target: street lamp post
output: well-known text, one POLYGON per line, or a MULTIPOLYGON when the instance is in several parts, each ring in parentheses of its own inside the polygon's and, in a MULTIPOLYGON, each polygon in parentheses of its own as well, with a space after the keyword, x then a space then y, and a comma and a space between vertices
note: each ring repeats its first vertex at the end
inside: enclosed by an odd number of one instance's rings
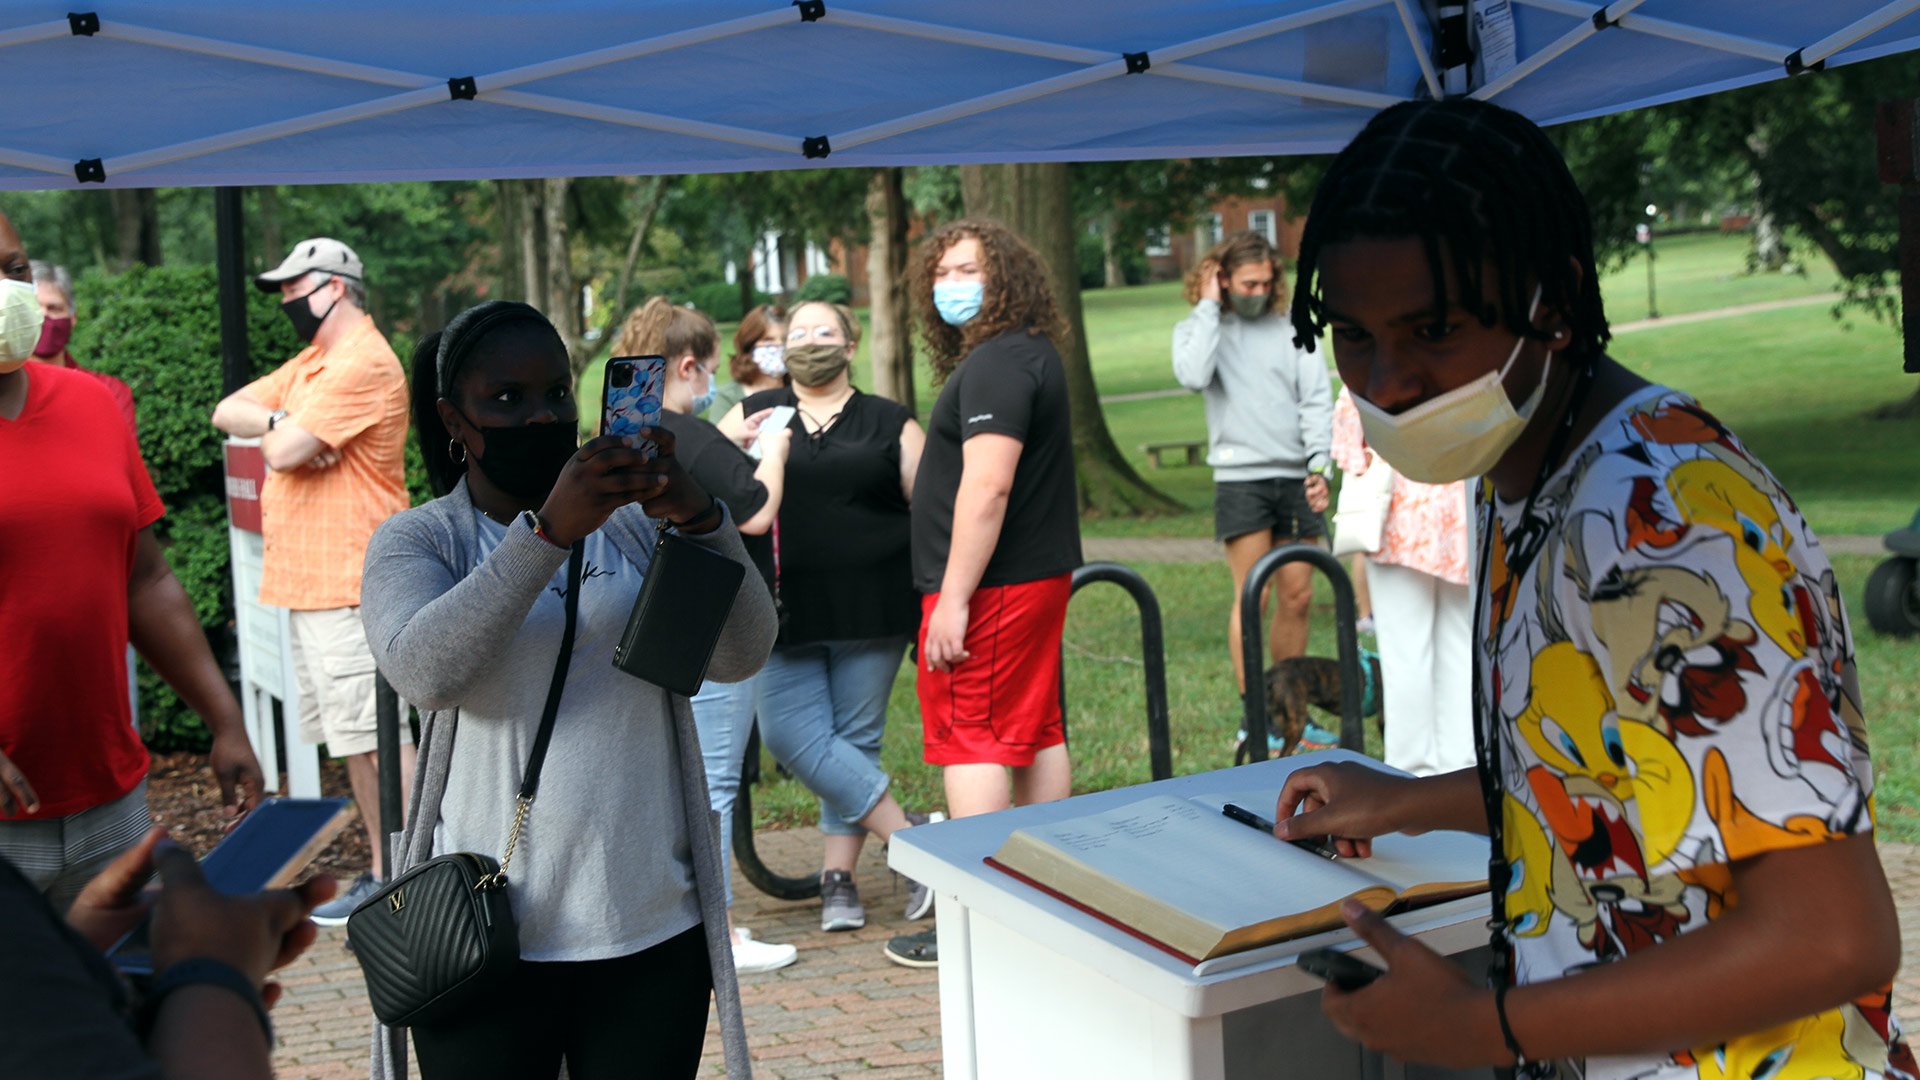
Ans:
POLYGON ((1656 302, 1655 271, 1655 251, 1652 238, 1652 222, 1657 219, 1657 205, 1649 203, 1644 210, 1650 221, 1640 225, 1637 230, 1637 239, 1645 246, 1647 267, 1648 309, 1648 319, 1660 318, 1656 302))

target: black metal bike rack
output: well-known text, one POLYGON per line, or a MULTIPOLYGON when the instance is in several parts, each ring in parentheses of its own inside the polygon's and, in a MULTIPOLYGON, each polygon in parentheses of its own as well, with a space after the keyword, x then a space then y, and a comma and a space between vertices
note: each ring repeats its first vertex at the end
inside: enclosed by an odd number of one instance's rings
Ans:
POLYGON ((1292 544, 1270 550, 1253 565, 1240 593, 1241 643, 1245 680, 1243 695, 1243 725, 1247 733, 1242 750, 1252 762, 1269 758, 1268 732, 1270 728, 1264 678, 1266 667, 1262 636, 1262 594, 1268 581, 1280 567, 1295 562, 1308 561, 1327 577, 1334 591, 1340 684, 1341 719, 1340 748, 1364 753, 1365 735, 1361 710, 1363 687, 1356 628, 1356 607, 1351 580, 1337 558, 1323 548, 1310 544, 1292 544))
MULTIPOLYGON (((404 818, 400 757, 399 727, 402 719, 398 695, 383 673, 376 670, 377 747, 376 760, 378 771, 379 799, 382 830, 389 835, 402 829, 404 818)), ((392 865, 391 852, 384 852, 383 865, 392 865)), ((381 842, 386 844, 387 836, 381 836, 381 842)))
MULTIPOLYGON (((1075 593, 1087 585, 1105 581, 1118 585, 1132 596, 1140 612, 1151 777, 1155 780, 1168 779, 1172 774, 1163 626, 1158 599, 1142 575, 1129 566, 1111 561, 1085 564, 1073 572, 1071 590, 1075 593)), ((744 877, 760 891, 782 900, 805 900, 819 895, 818 875, 787 877, 766 866, 756 850, 750 790, 760 775, 760 744, 757 719, 749 737, 733 818, 732 847, 744 877)), ((1062 721, 1064 729, 1067 714, 1063 679, 1062 696, 1062 721)))

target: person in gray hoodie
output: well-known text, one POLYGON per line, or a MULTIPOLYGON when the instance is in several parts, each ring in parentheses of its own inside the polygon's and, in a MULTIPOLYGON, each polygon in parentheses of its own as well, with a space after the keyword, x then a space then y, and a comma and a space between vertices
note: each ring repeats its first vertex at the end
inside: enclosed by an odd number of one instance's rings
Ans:
MULTIPOLYGON (((651 461, 616 435, 577 445, 578 418, 566 349, 549 321, 528 305, 494 301, 459 314, 443 332, 424 338, 414 356, 413 407, 428 472, 441 498, 392 517, 377 530, 367 552, 361 613, 373 655, 397 691, 425 715, 412 803, 395 858, 400 872, 448 851, 502 852, 515 821, 515 794, 539 725, 564 627, 568 589, 577 589, 578 627, 541 783, 515 850, 508 888, 522 960, 504 985, 453 1018, 412 1029, 423 1077, 555 1076, 564 1062, 571 1077, 691 1077, 698 1069, 711 998, 716 999, 729 1076, 750 1076, 726 915, 723 860, 689 700, 615 669, 612 658, 653 557, 658 520, 688 540, 751 568, 728 508, 699 487, 677 460, 670 432, 648 431, 661 452, 651 461), (585 570, 572 583, 566 566, 573 547, 582 546, 585 570)), ((750 678, 768 657, 776 633, 772 600, 758 573, 748 572, 734 596, 715 599, 732 606, 706 674, 722 682, 750 678)), ((374 1074, 390 1077, 404 1061, 404 1043, 376 1039, 374 1074)))
MULTIPOLYGON (((1254 562, 1274 547, 1299 541, 1324 543, 1330 494, 1332 390, 1324 361, 1295 346, 1286 303, 1286 289, 1277 253, 1263 235, 1243 230, 1218 243, 1187 278, 1187 299, 1195 307, 1172 331, 1172 360, 1175 377, 1186 388, 1203 394, 1209 433, 1208 465, 1214 469, 1216 538, 1224 544, 1234 585, 1229 607, 1229 648, 1237 683, 1244 690, 1239 595, 1254 562)), ((1274 661, 1305 653, 1313 571, 1307 563, 1291 563, 1277 572, 1267 594, 1274 611, 1267 641, 1274 661)))

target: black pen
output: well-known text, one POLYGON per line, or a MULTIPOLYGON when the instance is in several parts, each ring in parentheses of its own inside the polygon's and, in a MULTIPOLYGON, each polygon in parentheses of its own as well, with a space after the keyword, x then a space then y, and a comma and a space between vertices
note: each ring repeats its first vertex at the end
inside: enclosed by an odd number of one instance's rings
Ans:
MULTIPOLYGON (((1238 805, 1229 803, 1222 807, 1223 815, 1235 821, 1274 836, 1274 823, 1238 805)), ((1330 859, 1339 859, 1339 853, 1324 837, 1296 839, 1285 841, 1303 850, 1330 859)))

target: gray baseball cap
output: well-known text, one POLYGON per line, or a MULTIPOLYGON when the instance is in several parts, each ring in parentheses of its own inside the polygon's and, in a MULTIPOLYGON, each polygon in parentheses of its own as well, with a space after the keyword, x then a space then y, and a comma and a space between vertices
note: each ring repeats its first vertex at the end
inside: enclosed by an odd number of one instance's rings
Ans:
POLYGON ((277 292, 282 284, 310 272, 322 272, 364 281, 364 269, 361 261, 351 248, 338 240, 322 237, 301 240, 275 269, 259 275, 254 279, 257 287, 266 292, 277 292))

